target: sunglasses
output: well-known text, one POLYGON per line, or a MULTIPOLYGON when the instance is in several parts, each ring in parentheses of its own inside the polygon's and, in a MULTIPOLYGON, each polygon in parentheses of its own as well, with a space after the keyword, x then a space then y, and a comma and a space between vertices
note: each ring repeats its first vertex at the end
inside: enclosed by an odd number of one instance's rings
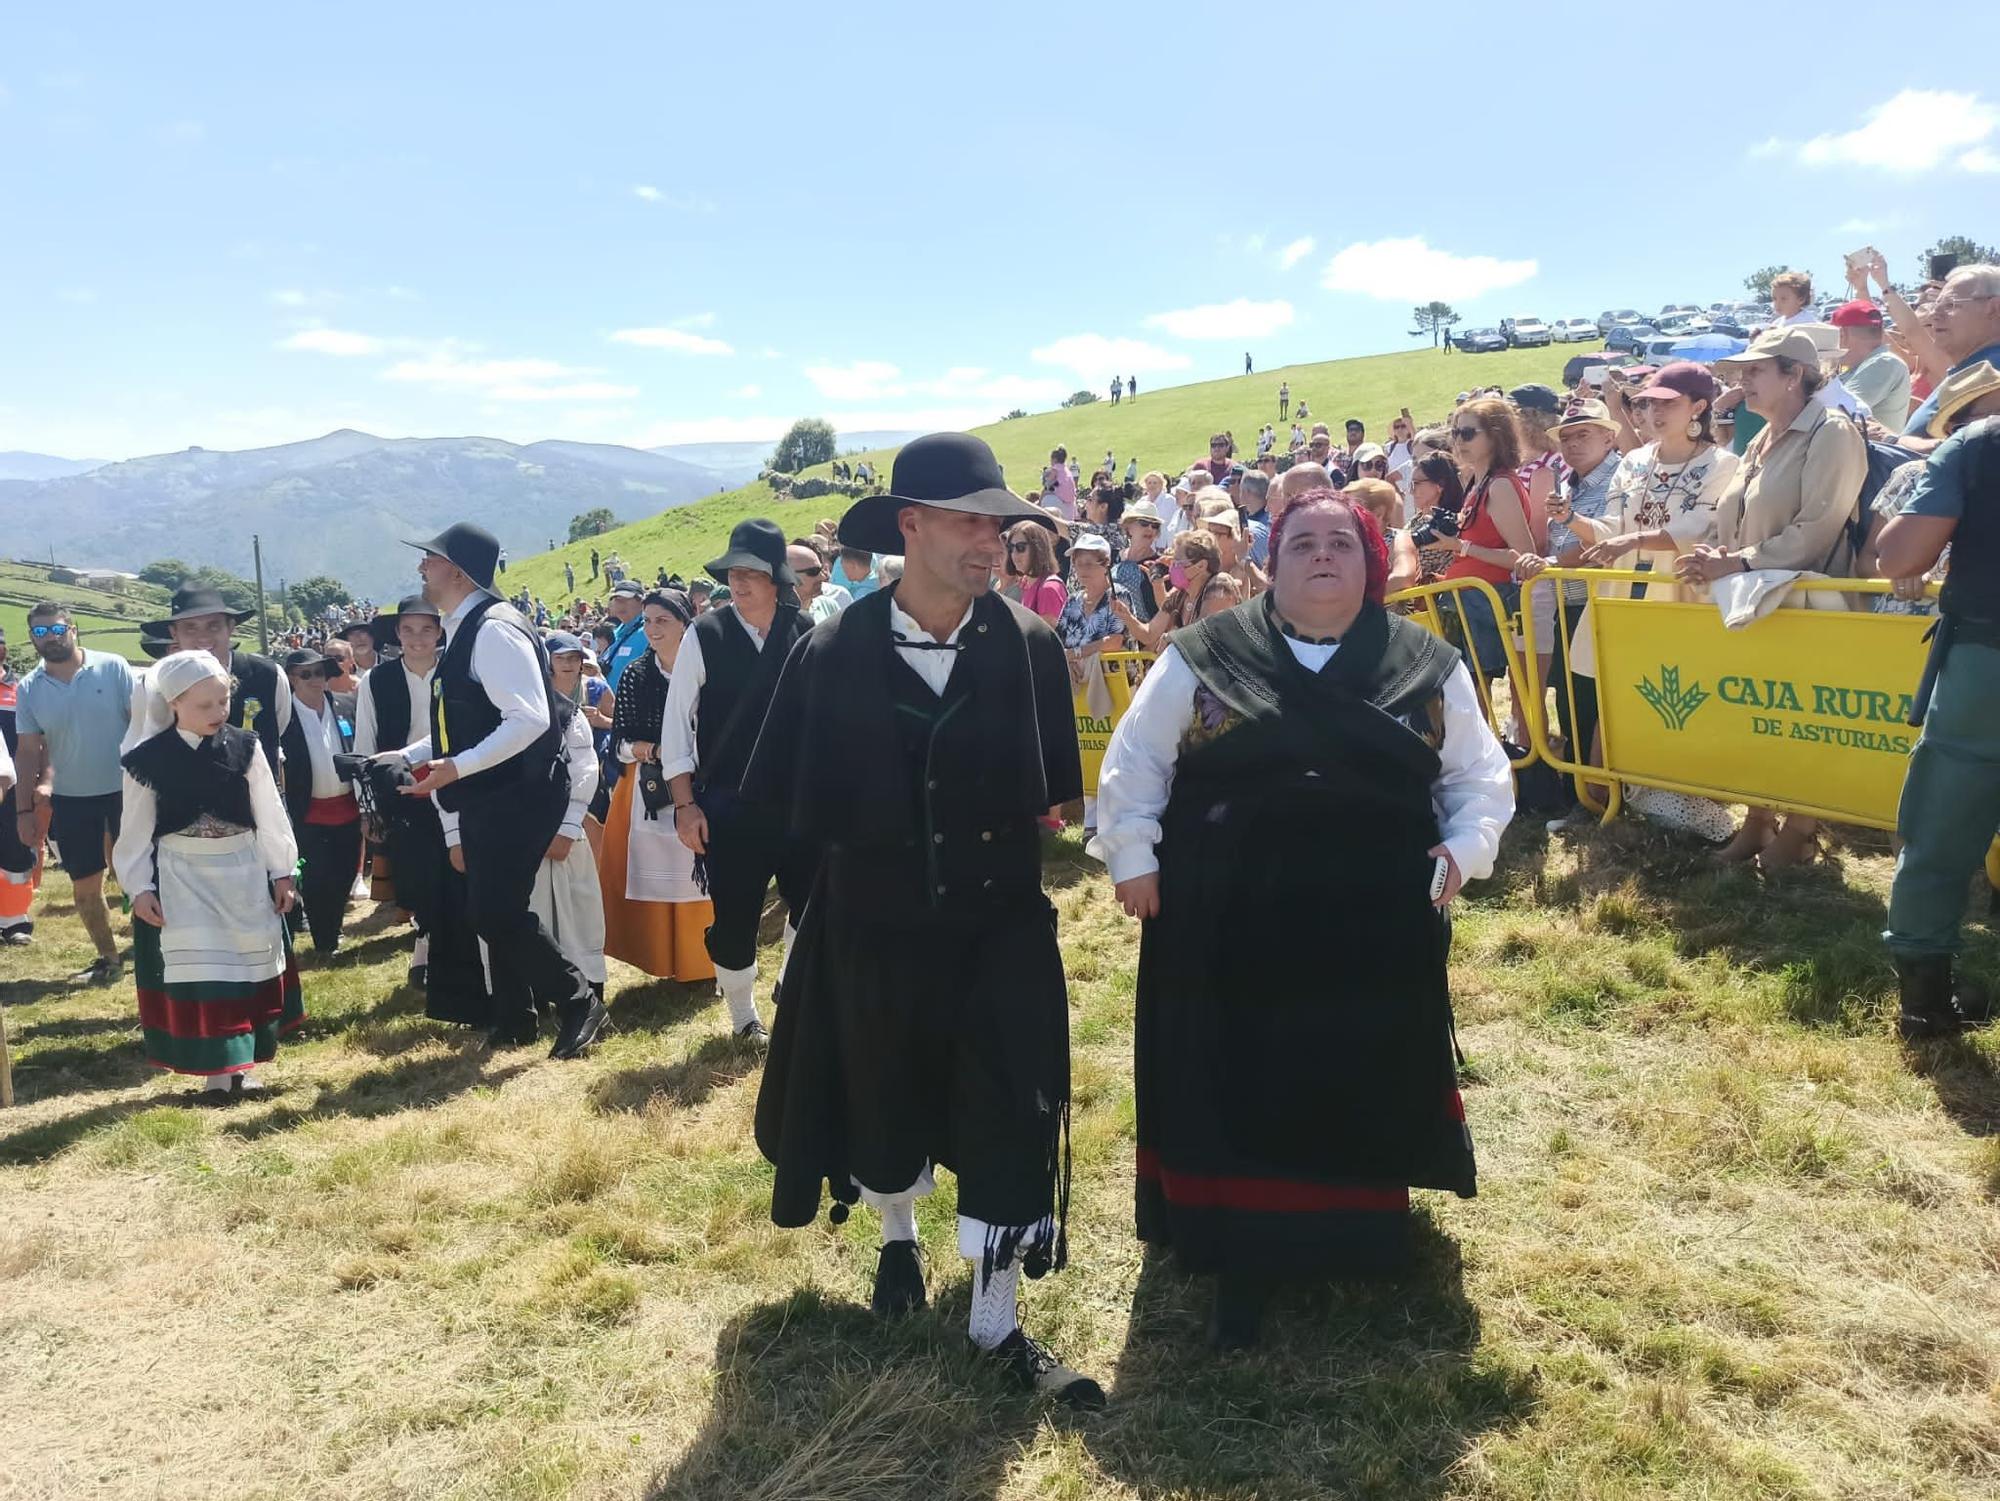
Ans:
POLYGON ((1024 541, 1015 541, 1009 543, 1009 552, 1026 552, 1030 550, 1030 544, 1024 541))
POLYGON ((1451 430, 1453 439, 1462 442, 1470 442, 1481 436, 1481 429, 1477 427, 1456 427, 1451 430))
POLYGON ((66 636, 70 630, 70 626, 65 623, 56 623, 32 625, 29 631, 34 638, 39 639, 50 637, 60 638, 66 636))
POLYGON ((799 568, 795 570, 801 577, 816 578, 823 576, 824 571, 823 567, 815 566, 813 567, 799 568))
POLYGON ((296 676, 302 679, 327 679, 333 675, 331 669, 324 665, 309 667, 304 667, 293 670, 296 676))

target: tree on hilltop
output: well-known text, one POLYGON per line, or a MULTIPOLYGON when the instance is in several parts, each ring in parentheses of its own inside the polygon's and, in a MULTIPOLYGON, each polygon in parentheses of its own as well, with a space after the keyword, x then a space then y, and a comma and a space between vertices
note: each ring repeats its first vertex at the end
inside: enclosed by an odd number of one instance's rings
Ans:
POLYGON ((1929 262, 1933 256, 1956 254, 1959 265, 2000 264, 2000 249, 1982 245, 1963 235, 1951 235, 1942 238, 1919 256, 1920 269, 1919 280, 1929 279, 1929 262))
POLYGON ((1063 408, 1072 408, 1094 403, 1101 399, 1095 391, 1086 389, 1074 392, 1060 403, 1063 408))
POLYGON ((614 528, 617 523, 614 513, 607 507, 597 507, 571 517, 568 526, 568 541, 572 543, 602 534, 614 528))
POLYGON ((781 439, 770 461, 770 468, 781 473, 794 474, 814 465, 831 462, 837 453, 837 439, 832 425, 823 418, 807 418, 796 421, 781 439))
POLYGON ((291 584, 288 589, 291 602, 310 620, 319 618, 328 606, 352 604, 352 596, 339 580, 330 576, 318 575, 291 584))
POLYGON ((1420 336, 1427 332, 1431 334, 1434 348, 1438 346, 1442 336, 1448 335, 1449 327, 1462 319, 1449 304, 1441 301, 1433 301, 1413 308, 1413 320, 1417 326, 1412 331, 1412 336, 1420 336))
POLYGON ((148 563, 138 571, 137 576, 141 581, 171 590, 194 571, 191 565, 178 558, 165 558, 148 563))

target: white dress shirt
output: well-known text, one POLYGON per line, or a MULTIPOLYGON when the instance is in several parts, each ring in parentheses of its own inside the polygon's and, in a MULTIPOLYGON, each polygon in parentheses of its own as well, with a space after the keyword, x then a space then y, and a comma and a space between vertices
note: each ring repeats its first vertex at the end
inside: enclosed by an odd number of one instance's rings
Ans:
MULTIPOLYGON (((943 695, 959 655, 956 651, 935 650, 899 645, 898 654, 939 697, 943 695)), ((893 636, 900 642, 936 643, 936 638, 920 626, 892 597, 890 613, 890 628, 893 636)), ((972 614, 975 601, 969 602, 957 626, 946 636, 944 644, 955 645, 972 614)))
POLYGON ((565 737, 569 782, 569 802, 558 833, 575 841, 584 837, 584 819, 601 775, 591 730, 580 709, 571 718, 565 737))
MULTIPOLYGON (((158 810, 156 793, 126 772, 124 776, 120 833, 114 845, 112 863, 121 889, 130 895, 156 890, 155 837, 158 810)), ((297 863, 297 849, 286 808, 281 800, 266 758, 261 752, 252 756, 246 773, 259 856, 272 880, 292 877, 297 863)), ((190 747, 198 746, 201 737, 177 728, 173 731, 190 747)))
MULTIPOLYGON (((699 635, 689 628, 681 642, 670 679, 658 753, 663 776, 668 779, 682 775, 692 775, 697 769, 696 727, 700 691, 707 678, 699 635)), ((765 644, 765 633, 750 625, 737 610, 731 609, 731 616, 761 652, 765 644)))
MULTIPOLYGON (((1198 677, 1170 643, 1147 673, 1113 735, 1100 769, 1097 801, 1098 831, 1087 852, 1106 863, 1114 883, 1158 871, 1155 846, 1162 836, 1159 820, 1167 805, 1183 739, 1192 722, 1198 677)), ((1442 766, 1431 792, 1443 842, 1466 881, 1490 876, 1502 833, 1514 814, 1514 790, 1507 756, 1483 715, 1469 674, 1462 663, 1455 666, 1443 686, 1444 736, 1439 752, 1442 766)), ((1308 670, 1320 671, 1338 649, 1338 643, 1312 644, 1286 637, 1286 645, 1308 670)))
POLYGON ((334 769, 333 757, 340 749, 336 710, 330 698, 326 698, 317 712, 295 698, 294 712, 300 723, 310 762, 311 797, 316 800, 338 797, 350 790, 334 769))
MULTIPOLYGON (((409 694, 411 727, 427 724, 435 666, 421 674, 415 673, 399 658, 395 663, 383 663, 371 671, 401 671, 409 694)), ((379 732, 373 694, 365 685, 358 694, 354 739, 354 753, 371 756, 381 749, 396 749, 378 744, 379 732)))

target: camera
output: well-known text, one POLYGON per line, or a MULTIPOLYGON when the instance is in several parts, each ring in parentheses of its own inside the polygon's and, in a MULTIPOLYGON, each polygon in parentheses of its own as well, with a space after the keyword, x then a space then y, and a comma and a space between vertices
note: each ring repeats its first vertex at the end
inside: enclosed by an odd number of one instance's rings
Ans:
POLYGON ((1458 515, 1446 506, 1441 504, 1434 507, 1428 516, 1410 528, 1411 541, 1419 548, 1435 545, 1441 538, 1458 537, 1460 530, 1460 520, 1458 515))

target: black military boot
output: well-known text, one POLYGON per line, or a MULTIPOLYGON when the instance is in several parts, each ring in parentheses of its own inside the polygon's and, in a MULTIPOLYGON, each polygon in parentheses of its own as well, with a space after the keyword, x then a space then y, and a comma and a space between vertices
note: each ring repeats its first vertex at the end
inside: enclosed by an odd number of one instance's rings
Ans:
POLYGON ((1982 988, 1962 980, 1954 982, 1953 959, 1948 955, 1900 956, 1895 960, 1900 989, 1899 1035, 1906 1041, 1946 1037, 1987 1024, 1992 1018, 1992 996, 1982 988))

